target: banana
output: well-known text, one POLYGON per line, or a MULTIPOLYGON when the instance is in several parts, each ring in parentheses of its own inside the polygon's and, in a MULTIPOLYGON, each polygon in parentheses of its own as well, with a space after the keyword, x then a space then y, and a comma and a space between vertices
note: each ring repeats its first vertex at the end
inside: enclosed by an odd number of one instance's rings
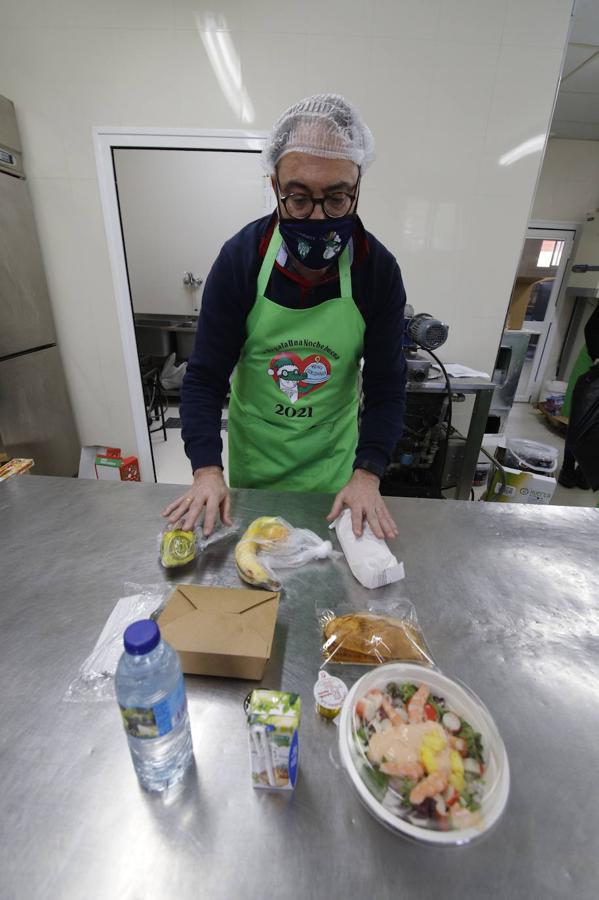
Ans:
POLYGON ((252 541, 242 541, 236 547, 235 557, 238 573, 241 578, 250 585, 264 587, 271 590, 276 590, 280 587, 280 583, 274 580, 258 560, 256 552, 256 546, 252 541))
POLYGON ((235 551, 235 559, 239 575, 245 581, 254 586, 262 586, 271 590, 276 590, 280 589, 280 584, 260 562, 258 558, 258 552, 262 549, 269 549, 277 542, 285 540, 289 534, 289 530, 278 518, 265 516, 257 519, 252 522, 237 545, 235 551))

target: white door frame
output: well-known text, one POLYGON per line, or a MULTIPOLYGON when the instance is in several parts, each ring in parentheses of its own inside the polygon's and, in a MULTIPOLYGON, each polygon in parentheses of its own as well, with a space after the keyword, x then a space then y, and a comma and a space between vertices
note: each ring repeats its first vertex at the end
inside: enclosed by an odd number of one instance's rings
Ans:
POLYGON ((143 481, 156 481, 149 433, 146 418, 130 294, 127 274, 124 245, 120 219, 112 149, 116 147, 167 149, 261 150, 266 137, 265 132, 238 130, 95 127, 92 130, 100 194, 119 325, 141 477, 143 481))
POLYGON ((572 258, 577 231, 577 225, 573 223, 533 221, 528 225, 524 239, 535 239, 564 240, 564 248, 550 297, 545 317, 540 329, 522 327, 522 331, 540 335, 533 366, 526 386, 517 393, 513 400, 528 402, 538 393, 544 378, 548 358, 549 359, 556 332, 555 323, 556 308, 566 282, 567 267, 572 258))

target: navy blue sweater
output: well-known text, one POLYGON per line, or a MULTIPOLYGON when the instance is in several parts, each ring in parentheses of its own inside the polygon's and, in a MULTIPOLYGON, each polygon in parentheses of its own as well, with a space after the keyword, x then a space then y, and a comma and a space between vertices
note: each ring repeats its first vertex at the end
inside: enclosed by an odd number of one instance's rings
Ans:
MULTIPOLYGON (((237 362, 246 337, 246 319, 255 301, 257 276, 277 220, 274 214, 249 224, 225 243, 206 280, 194 349, 189 361, 181 393, 182 438, 193 469, 211 465, 222 466, 221 415, 229 385, 229 378, 237 362)), ((364 467, 382 476, 402 431, 405 400, 405 362, 402 350, 403 317, 406 298, 399 268, 394 257, 377 239, 365 231, 358 219, 352 242, 353 258, 351 268, 353 298, 365 321, 362 414, 354 467, 364 467)), ((270 300, 288 308, 311 308, 339 295, 338 265, 333 265, 323 280, 316 283, 307 281, 288 265, 281 266, 277 261, 265 292, 270 300)))

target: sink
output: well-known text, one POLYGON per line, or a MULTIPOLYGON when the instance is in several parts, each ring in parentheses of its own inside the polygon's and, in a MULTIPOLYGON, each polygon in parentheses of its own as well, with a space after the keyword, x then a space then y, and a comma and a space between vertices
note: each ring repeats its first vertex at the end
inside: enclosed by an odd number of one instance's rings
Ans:
POLYGON ((168 356, 175 350, 175 335, 169 329, 153 324, 148 326, 137 321, 135 324, 135 331, 138 350, 139 355, 168 356))
POLYGON ((179 359, 187 359, 193 350, 197 328, 197 319, 187 319, 181 316, 170 316, 155 314, 136 314, 135 319, 135 325, 138 348, 140 353, 154 355, 168 355, 175 350, 179 359))
POLYGON ((195 344, 196 328, 195 327, 183 328, 178 328, 175 337, 177 350, 177 354, 180 359, 187 360, 192 353, 195 344))
POLYGON ((135 315, 134 320, 136 326, 144 328, 162 328, 172 326, 174 320, 170 317, 152 316, 135 315))
POLYGON ((150 314, 146 315, 142 314, 136 314, 134 320, 136 326, 144 328, 174 329, 196 327, 197 323, 197 319, 187 319, 177 316, 156 315, 150 314))

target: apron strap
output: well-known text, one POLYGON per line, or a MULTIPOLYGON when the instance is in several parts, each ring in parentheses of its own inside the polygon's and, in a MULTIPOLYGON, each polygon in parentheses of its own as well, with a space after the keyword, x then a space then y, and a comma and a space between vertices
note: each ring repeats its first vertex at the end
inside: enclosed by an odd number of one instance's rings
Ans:
POLYGON ((352 294, 351 273, 349 257, 349 247, 346 245, 338 261, 339 266, 340 288, 341 299, 352 299, 352 294))
MULTIPOLYGON (((266 288, 280 248, 283 241, 277 224, 274 230, 257 279, 257 294, 261 296, 265 296, 266 288)), ((349 258, 349 247, 346 245, 338 261, 340 284, 340 295, 342 299, 352 299, 351 270, 349 258)))
POLYGON ((260 296, 265 296, 266 288, 278 253, 282 243, 282 238, 277 224, 274 230, 257 279, 257 294, 260 296))

